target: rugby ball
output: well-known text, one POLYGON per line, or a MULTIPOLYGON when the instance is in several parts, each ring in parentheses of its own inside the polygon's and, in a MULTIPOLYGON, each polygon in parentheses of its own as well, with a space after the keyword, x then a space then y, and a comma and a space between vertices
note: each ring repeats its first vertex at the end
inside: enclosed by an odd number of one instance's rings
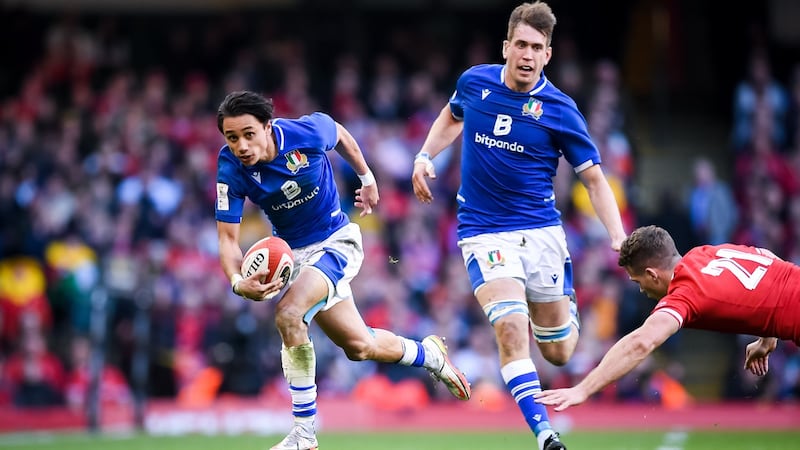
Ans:
POLYGON ((249 277, 257 272, 265 272, 269 269, 266 282, 272 282, 282 278, 285 286, 288 283, 294 269, 294 260, 293 253, 287 242, 280 238, 275 236, 268 236, 256 242, 245 252, 241 268, 241 274, 245 277, 249 277))

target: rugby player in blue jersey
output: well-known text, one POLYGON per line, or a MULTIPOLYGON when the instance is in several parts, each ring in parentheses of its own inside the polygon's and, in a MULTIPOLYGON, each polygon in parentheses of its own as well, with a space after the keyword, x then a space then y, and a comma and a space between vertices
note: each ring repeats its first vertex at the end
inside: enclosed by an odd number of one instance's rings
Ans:
POLYGON ((436 178, 432 159, 462 135, 461 184, 457 196, 457 235, 474 293, 495 331, 503 379, 537 438, 540 449, 552 450, 565 448, 551 427, 545 407, 534 401, 533 394, 541 390, 537 372, 530 355, 529 326, 544 358, 556 365, 566 365, 576 346, 580 327, 572 282, 572 267, 560 216, 555 203, 553 180, 562 154, 586 187, 594 209, 609 234, 611 248, 617 251, 626 237, 616 200, 601 168, 599 151, 588 134, 585 119, 572 100, 549 81, 543 71, 552 56, 551 42, 556 19, 549 5, 543 2, 521 4, 511 12, 502 52, 505 64, 476 65, 466 70, 458 79, 454 93, 433 124, 415 160, 412 182, 415 195, 424 204, 433 200, 426 178, 436 178))
POLYGON ((308 333, 308 325, 313 318, 324 333, 354 361, 367 360, 427 368, 458 399, 469 400, 470 387, 462 373, 450 362, 442 338, 432 335, 418 341, 398 336, 389 331, 366 326, 353 301, 350 282, 360 269, 364 258, 360 228, 343 212, 327 150, 336 150, 359 176, 362 185, 355 193, 355 205, 363 216, 372 212, 379 199, 377 184, 355 139, 345 128, 323 112, 294 119, 273 119, 273 102, 254 92, 240 91, 227 95, 218 109, 218 127, 226 142, 219 152, 216 185, 217 196, 215 212, 218 228, 220 261, 222 268, 231 281, 233 292, 251 300, 263 300, 281 291, 282 281, 268 283, 258 274, 245 278, 239 273, 243 256, 239 241, 240 226, 245 198, 249 199, 264 211, 272 225, 274 235, 282 237, 293 248, 295 267, 292 279, 275 306, 275 322, 283 343, 281 361, 291 396, 294 425, 287 437, 271 449, 276 450, 309 450, 318 448, 314 425, 316 412, 315 355, 308 333))

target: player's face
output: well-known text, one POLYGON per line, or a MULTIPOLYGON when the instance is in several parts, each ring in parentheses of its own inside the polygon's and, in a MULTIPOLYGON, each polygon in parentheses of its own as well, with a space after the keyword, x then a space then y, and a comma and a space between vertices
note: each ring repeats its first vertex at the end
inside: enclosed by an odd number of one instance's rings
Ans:
POLYGON ((633 273, 629 267, 624 267, 629 276, 630 280, 638 284, 640 291, 650 298, 657 300, 659 300, 666 295, 668 284, 663 282, 656 271, 650 268, 639 274, 633 273))
POLYGON ((527 24, 521 23, 513 30, 512 39, 503 41, 503 56, 506 61, 505 83, 510 89, 520 92, 526 92, 531 90, 539 80, 543 68, 549 61, 553 50, 547 44, 547 40, 545 35, 527 24))
POLYGON ((227 117, 223 119, 222 127, 226 142, 236 157, 246 166, 251 166, 260 161, 269 161, 274 158, 274 144, 272 140, 271 123, 263 124, 250 114, 239 116, 227 117))

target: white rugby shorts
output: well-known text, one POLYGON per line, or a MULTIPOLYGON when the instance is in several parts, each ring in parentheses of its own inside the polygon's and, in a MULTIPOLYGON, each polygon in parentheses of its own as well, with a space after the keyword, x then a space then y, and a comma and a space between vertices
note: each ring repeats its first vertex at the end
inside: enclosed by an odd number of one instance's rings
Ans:
POLYGON ((556 301, 573 292, 572 265, 567 246, 565 233, 561 225, 542 228, 482 234, 463 239, 458 242, 472 286, 474 294, 489 281, 504 278, 518 279, 525 287, 527 301, 542 303, 556 301))
POLYGON ((354 223, 349 223, 324 240, 310 245, 294 249, 295 268, 291 282, 293 282, 303 267, 309 267, 317 271, 325 277, 328 282, 329 292, 325 303, 320 310, 324 311, 329 309, 336 304, 351 297, 352 293, 350 283, 359 271, 364 259, 364 255, 360 227, 354 223))

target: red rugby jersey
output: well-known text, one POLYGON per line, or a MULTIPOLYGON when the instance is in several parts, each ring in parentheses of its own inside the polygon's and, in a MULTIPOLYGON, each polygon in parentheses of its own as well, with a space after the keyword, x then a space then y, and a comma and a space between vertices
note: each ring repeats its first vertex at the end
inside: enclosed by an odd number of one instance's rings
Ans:
POLYGON ((671 314, 683 327, 791 340, 800 345, 800 267, 780 259, 768 250, 740 245, 725 244, 714 246, 703 246, 694 248, 687 253, 677 265, 666 296, 661 299, 653 310, 671 314))

